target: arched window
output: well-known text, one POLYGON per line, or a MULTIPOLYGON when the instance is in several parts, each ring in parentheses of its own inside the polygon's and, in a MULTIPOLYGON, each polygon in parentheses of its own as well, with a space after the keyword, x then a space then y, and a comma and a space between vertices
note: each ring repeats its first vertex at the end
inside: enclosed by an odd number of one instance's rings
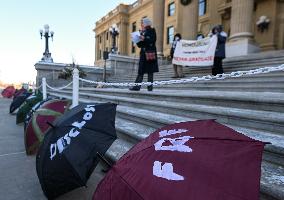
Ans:
POLYGON ((199 0, 199 16, 202 16, 206 14, 207 1, 205 0, 199 0))

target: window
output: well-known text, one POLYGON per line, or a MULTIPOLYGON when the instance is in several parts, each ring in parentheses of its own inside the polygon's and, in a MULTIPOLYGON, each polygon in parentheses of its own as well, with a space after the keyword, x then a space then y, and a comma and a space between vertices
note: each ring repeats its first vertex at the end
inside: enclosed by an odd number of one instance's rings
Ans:
POLYGON ((168 7, 168 16, 173 16, 175 13, 175 3, 173 2, 169 4, 168 7))
POLYGON ((100 35, 99 38, 99 43, 102 43, 102 39, 100 35))
POLYGON ((167 28, 167 44, 169 44, 173 42, 174 36, 174 28, 175 27, 171 26, 167 28))
POLYGON ((132 25, 132 32, 135 32, 136 30, 136 26, 137 28, 136 23, 137 22, 133 22, 132 25))
POLYGON ((99 51, 99 59, 103 58, 102 57, 102 54, 100 49, 99 51))
POLYGON ((109 32, 106 32, 106 40, 108 40, 109 36, 109 32))
POLYGON ((135 44, 132 42, 131 46, 132 44, 131 48, 131 52, 134 53, 136 52, 135 44))
POLYGON ((202 16, 206 14, 206 0, 199 0, 199 16, 202 16))
MULTIPOLYGON (((132 41, 131 46, 131 53, 135 53, 136 51, 135 45, 132 41)), ((135 32, 137 28, 136 23, 137 22, 133 22, 132 25, 132 32, 135 32)))

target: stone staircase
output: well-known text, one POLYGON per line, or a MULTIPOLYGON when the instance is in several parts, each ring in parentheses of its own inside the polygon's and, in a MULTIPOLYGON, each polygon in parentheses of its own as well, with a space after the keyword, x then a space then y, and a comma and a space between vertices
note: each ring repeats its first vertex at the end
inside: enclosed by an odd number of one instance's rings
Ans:
MULTIPOLYGON (((250 54, 250 56, 243 56, 230 58, 226 58, 223 63, 223 66, 225 73, 229 73, 237 71, 241 71, 255 69, 262 67, 273 66, 278 66, 284 63, 284 50, 279 51, 273 51, 254 54, 250 54)), ((198 77, 206 75, 211 74, 211 67, 183 67, 186 78, 194 76, 198 76, 198 77)), ((163 65, 159 66, 160 72, 154 74, 154 79, 158 81, 163 80, 169 80, 173 75, 173 70, 172 65, 163 65)), ((109 78, 108 82, 132 82, 135 80, 137 73, 137 69, 133 69, 128 71, 122 76, 113 76, 109 78)), ((256 84, 258 83, 257 80, 261 80, 264 78, 266 80, 270 79, 270 80, 275 78, 274 75, 276 74, 266 74, 246 79, 245 81, 249 83, 256 84)), ((277 80, 274 80, 275 84, 277 80)))
MULTIPOLYGON (((273 73, 228 79, 177 85, 164 87, 155 87, 153 92, 148 92, 143 89, 139 92, 134 92, 127 89, 115 88, 82 88, 80 91, 80 102, 113 102, 118 104, 116 122, 116 127, 118 138, 107 152, 107 157, 114 162, 117 160, 135 144, 146 137, 157 129, 165 125, 177 122, 188 121, 199 119, 215 119, 219 122, 230 127, 239 132, 256 139, 272 143, 265 146, 262 165, 261 190, 261 195, 260 199, 271 200, 284 200, 284 83, 284 72, 273 72, 273 73)), ((264 57, 263 63, 259 64, 253 63, 256 59, 253 54, 251 60, 247 58, 247 66, 242 62, 245 58, 232 59, 225 65, 228 70, 231 66, 233 72, 239 65, 239 69, 252 69, 256 66, 276 66, 284 63, 284 52, 277 52, 282 55, 282 58, 275 54, 264 57)), ((68 98, 71 99, 72 93, 71 89, 58 92, 49 91, 50 95, 68 98)), ((164 69, 168 68, 168 71, 161 70, 161 77, 156 75, 156 79, 169 77, 170 71, 169 66, 164 66, 159 69, 164 69)), ((120 81, 129 80, 125 82, 132 82, 127 75, 126 77, 121 77, 120 81)), ((196 71, 190 75, 201 75, 196 71)), ((116 80, 115 76, 112 80, 116 80)))

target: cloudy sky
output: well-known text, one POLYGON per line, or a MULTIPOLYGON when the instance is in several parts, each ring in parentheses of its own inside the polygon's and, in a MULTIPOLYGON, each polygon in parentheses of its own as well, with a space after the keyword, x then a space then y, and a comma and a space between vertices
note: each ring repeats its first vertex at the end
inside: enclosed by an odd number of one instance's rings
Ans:
POLYGON ((65 63, 71 63, 73 57, 78 64, 93 65, 95 52, 94 33, 92 30, 95 26, 95 22, 105 15, 111 10, 115 8, 119 3, 132 3, 136 0, 84 0, 80 1, 60 0, 50 0, 46 1, 40 0, 0 0, 0 80, 6 82, 12 83, 19 82, 30 82, 35 81, 36 71, 34 68, 34 64, 41 59, 45 47, 44 40, 40 39, 39 29, 43 29, 44 24, 49 24, 51 30, 55 32, 54 37, 54 41, 50 43, 50 49, 54 62, 65 63))

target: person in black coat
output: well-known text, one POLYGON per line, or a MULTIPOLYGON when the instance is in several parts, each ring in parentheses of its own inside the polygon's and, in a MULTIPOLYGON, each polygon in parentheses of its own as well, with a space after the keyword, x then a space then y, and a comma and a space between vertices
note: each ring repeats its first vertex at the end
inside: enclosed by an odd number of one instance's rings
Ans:
MULTIPOLYGON (((142 29, 140 38, 140 42, 137 43, 137 47, 141 48, 140 55, 138 73, 135 83, 140 83, 143 81, 143 77, 146 72, 148 75, 148 82, 153 82, 153 73, 157 72, 159 71, 158 66, 157 54, 156 43, 156 33, 155 29, 151 27, 152 23, 151 22, 148 18, 143 18, 141 22, 142 29)), ((136 91, 140 91, 141 86, 135 86, 130 88, 130 90, 136 91)), ((148 91, 152 91, 153 90, 153 86, 152 85, 147 87, 148 91)))
POLYGON ((212 35, 216 35, 218 38, 217 46, 216 49, 215 53, 214 62, 212 69, 212 75, 222 74, 224 73, 223 69, 222 64, 223 59, 226 57, 225 54, 225 45, 227 37, 227 35, 223 30, 223 29, 222 25, 216 25, 212 30, 212 35))

